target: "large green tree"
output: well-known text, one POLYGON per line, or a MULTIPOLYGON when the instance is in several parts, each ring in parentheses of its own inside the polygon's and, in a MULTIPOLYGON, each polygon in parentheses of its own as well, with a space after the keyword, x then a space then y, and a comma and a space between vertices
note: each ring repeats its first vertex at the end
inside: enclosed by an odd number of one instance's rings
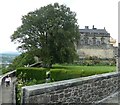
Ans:
POLYGON ((68 62, 66 63, 73 62, 76 56, 75 43, 77 43, 77 39, 79 39, 79 28, 77 23, 76 14, 76 13, 71 11, 69 7, 67 7, 64 5, 60 5, 57 3, 53 4, 55 5, 50 4, 34 11, 35 12, 30 12, 26 15, 22 17, 22 25, 19 27, 17 29, 13 34, 11 37, 11 40, 15 42, 19 42, 20 44, 20 46, 18 46, 18 49, 23 51, 33 52, 33 54, 39 57, 44 64, 46 64, 50 65, 54 63, 61 63, 68 62))

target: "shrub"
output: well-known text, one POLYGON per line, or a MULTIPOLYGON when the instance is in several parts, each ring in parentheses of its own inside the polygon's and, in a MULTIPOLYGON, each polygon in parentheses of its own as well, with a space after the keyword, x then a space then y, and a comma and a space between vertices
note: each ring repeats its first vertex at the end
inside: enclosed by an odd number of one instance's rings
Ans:
POLYGON ((17 105, 20 105, 21 99, 21 87, 24 86, 35 85, 36 84, 45 83, 46 79, 46 70, 48 69, 44 68, 39 68, 29 67, 31 68, 27 67, 21 67, 23 68, 18 68, 16 74, 18 79, 17 83, 18 82, 16 86, 16 91, 17 95, 16 98, 17 105))
POLYGON ((93 75, 98 74, 106 73, 115 71, 115 67, 105 66, 64 66, 65 69, 51 69, 50 72, 51 80, 53 81, 57 81, 69 79, 77 78, 82 77, 89 76, 93 75))
POLYGON ((4 74, 8 72, 9 72, 11 71, 5 68, 2 69, 2 74, 4 74))
POLYGON ((52 82, 53 81, 57 81, 69 79, 81 77, 82 75, 82 71, 80 70, 73 70, 59 69, 52 69, 51 71, 50 69, 50 74, 52 82))
POLYGON ((27 67, 21 67, 23 68, 18 68, 17 71, 16 75, 17 73, 17 78, 20 74, 23 80, 34 80, 32 79, 38 80, 42 80, 46 79, 46 70, 48 69, 44 68, 39 68, 29 67, 31 68, 27 67))

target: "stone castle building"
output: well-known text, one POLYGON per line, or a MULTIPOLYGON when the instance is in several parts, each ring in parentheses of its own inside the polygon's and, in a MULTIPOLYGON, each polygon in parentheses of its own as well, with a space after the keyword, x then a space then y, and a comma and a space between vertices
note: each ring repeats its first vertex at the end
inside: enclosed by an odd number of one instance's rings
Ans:
POLYGON ((80 29, 80 39, 77 45, 77 52, 80 58, 83 58, 91 56, 96 56, 100 58, 114 58, 116 55, 117 48, 115 47, 114 46, 115 42, 116 44, 116 39, 115 41, 112 37, 111 39, 110 33, 107 32, 105 28, 103 29, 98 29, 94 27, 94 24, 92 29, 89 29, 88 25, 87 27, 86 25, 84 29, 80 29))

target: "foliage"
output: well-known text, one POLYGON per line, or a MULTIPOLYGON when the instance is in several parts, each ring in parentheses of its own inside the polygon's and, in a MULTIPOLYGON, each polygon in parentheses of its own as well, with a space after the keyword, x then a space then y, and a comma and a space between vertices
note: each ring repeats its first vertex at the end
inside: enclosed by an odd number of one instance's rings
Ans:
POLYGON ((18 56, 13 60, 12 64, 9 65, 8 69, 10 70, 14 70, 19 67, 22 67, 35 63, 34 57, 32 53, 30 52, 25 52, 27 53, 23 53, 18 56))
POLYGON ((93 75, 98 74, 106 73, 115 71, 115 66, 63 66, 63 67, 60 65, 61 66, 57 65, 56 67, 56 64, 54 68, 53 66, 53 69, 50 70, 51 74, 51 80, 54 81, 58 81, 62 80, 75 78, 89 76, 93 75))
POLYGON ((79 38, 80 35, 76 17, 76 15, 74 12, 70 11, 70 8, 65 6, 66 5, 60 5, 57 3, 53 4, 55 5, 50 4, 34 11, 35 12, 30 12, 22 18, 22 24, 14 33, 11 37, 11 39, 12 41, 20 43, 20 46, 18 46, 18 49, 24 51, 29 51, 40 58, 43 63, 49 66, 52 64, 56 63, 73 62, 74 59, 78 57, 77 56, 75 48, 75 44, 79 38))
POLYGON ((2 69, 2 74, 4 74, 10 71, 6 68, 2 68, 1 71, 2 69))
POLYGON ((81 73, 82 75, 82 71, 78 70, 73 70, 59 69, 53 69, 50 71, 51 77, 52 82, 53 81, 57 81, 69 79, 80 77, 82 76, 81 73))
POLYGON ((17 71, 16 75, 18 76, 19 75, 22 73, 22 74, 21 78, 26 81, 33 80, 33 79, 38 80, 45 80, 46 78, 46 70, 48 69, 44 68, 39 68, 29 67, 31 68, 27 67, 20 67, 22 68, 18 68, 17 71))
POLYGON ((45 83, 46 81, 46 70, 48 69, 42 68, 35 68, 21 67, 22 68, 18 68, 16 74, 18 82, 16 87, 16 91, 17 97, 16 96, 17 100, 16 98, 17 104, 18 105, 20 105, 21 99, 21 87, 26 86, 38 84, 45 83))
POLYGON ((17 94, 16 99, 16 104, 18 105, 22 105, 20 104, 21 102, 21 88, 24 86, 26 86, 38 84, 45 83, 45 80, 41 79, 43 80, 38 80, 31 78, 30 80, 26 80, 26 74, 22 72, 20 73, 17 74, 17 79, 16 92, 16 96, 17 94))

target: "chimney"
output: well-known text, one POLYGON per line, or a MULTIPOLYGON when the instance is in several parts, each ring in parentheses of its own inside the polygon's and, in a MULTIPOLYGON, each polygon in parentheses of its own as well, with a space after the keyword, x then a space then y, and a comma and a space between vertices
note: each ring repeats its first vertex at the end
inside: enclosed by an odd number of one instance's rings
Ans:
POLYGON ((94 27, 94 26, 93 24, 93 29, 95 30, 98 29, 94 27))

